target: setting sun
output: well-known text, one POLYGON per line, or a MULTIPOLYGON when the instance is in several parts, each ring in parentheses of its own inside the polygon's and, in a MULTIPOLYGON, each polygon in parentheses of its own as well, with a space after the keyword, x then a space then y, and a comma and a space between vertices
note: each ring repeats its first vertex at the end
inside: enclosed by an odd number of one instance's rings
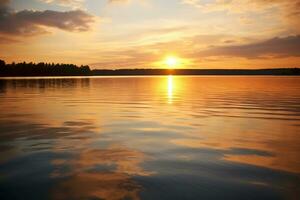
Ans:
POLYGON ((179 62, 177 58, 172 56, 170 56, 166 58, 165 63, 169 68, 172 68, 179 64, 179 62))

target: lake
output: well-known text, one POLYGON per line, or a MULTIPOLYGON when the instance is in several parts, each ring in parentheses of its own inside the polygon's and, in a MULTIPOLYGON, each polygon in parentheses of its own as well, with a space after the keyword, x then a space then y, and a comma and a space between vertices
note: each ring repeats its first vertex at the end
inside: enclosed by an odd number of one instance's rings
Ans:
POLYGON ((155 77, 124 77, 30 78, 0 79, 0 199, 28 199, 32 200, 51 199, 156 200, 244 199, 255 200, 291 199, 295 200, 300 198, 300 77, 228 76, 159 76, 155 77))

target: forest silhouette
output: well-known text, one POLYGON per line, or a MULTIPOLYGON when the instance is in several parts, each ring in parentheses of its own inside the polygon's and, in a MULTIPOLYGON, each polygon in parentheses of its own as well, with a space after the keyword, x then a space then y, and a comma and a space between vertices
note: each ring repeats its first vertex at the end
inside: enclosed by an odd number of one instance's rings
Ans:
POLYGON ((42 62, 37 64, 32 62, 28 63, 24 62, 15 64, 17 63, 6 64, 4 60, 0 60, 0 76, 80 76, 91 75, 91 71, 90 69, 87 65, 79 67, 73 64, 64 64, 44 63, 42 62))
POLYGON ((6 64, 4 60, 0 60, 0 77, 12 77, 49 76, 123 76, 132 76, 139 75, 137 76, 156 75, 300 75, 300 68, 285 68, 263 69, 139 69, 135 68, 129 69, 97 69, 91 70, 88 65, 83 65, 79 66, 72 64, 65 64, 43 63, 25 63, 27 62, 6 64))

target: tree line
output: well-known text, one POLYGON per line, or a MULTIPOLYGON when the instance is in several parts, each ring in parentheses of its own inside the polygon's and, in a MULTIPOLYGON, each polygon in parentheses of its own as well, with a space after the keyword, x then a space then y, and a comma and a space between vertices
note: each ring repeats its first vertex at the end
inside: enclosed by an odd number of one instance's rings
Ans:
POLYGON ((72 64, 65 64, 43 63, 45 62, 37 63, 31 63, 33 62, 28 63, 24 62, 20 63, 16 63, 6 64, 4 60, 0 60, 0 76, 82 76, 91 75, 91 71, 89 66, 85 65, 79 66, 72 64))
POLYGON ((67 64, 41 63, 25 63, 27 62, 6 64, 3 60, 0 60, 0 76, 4 77, 7 76, 132 76, 155 75, 300 75, 300 68, 293 68, 259 69, 115 69, 117 70, 109 69, 97 69, 91 70, 89 66, 87 65, 78 66, 73 64, 67 64))

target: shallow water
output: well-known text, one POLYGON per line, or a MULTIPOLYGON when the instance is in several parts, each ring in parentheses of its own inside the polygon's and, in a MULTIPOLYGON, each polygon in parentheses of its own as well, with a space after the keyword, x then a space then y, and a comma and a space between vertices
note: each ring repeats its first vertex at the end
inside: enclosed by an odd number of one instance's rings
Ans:
POLYGON ((185 199, 300 199, 300 77, 234 77, 210 76, 204 77, 162 76, 158 77, 52 78, 16 79, 0 79, 0 199, 98 199, 113 200, 130 199, 134 200, 185 199))

